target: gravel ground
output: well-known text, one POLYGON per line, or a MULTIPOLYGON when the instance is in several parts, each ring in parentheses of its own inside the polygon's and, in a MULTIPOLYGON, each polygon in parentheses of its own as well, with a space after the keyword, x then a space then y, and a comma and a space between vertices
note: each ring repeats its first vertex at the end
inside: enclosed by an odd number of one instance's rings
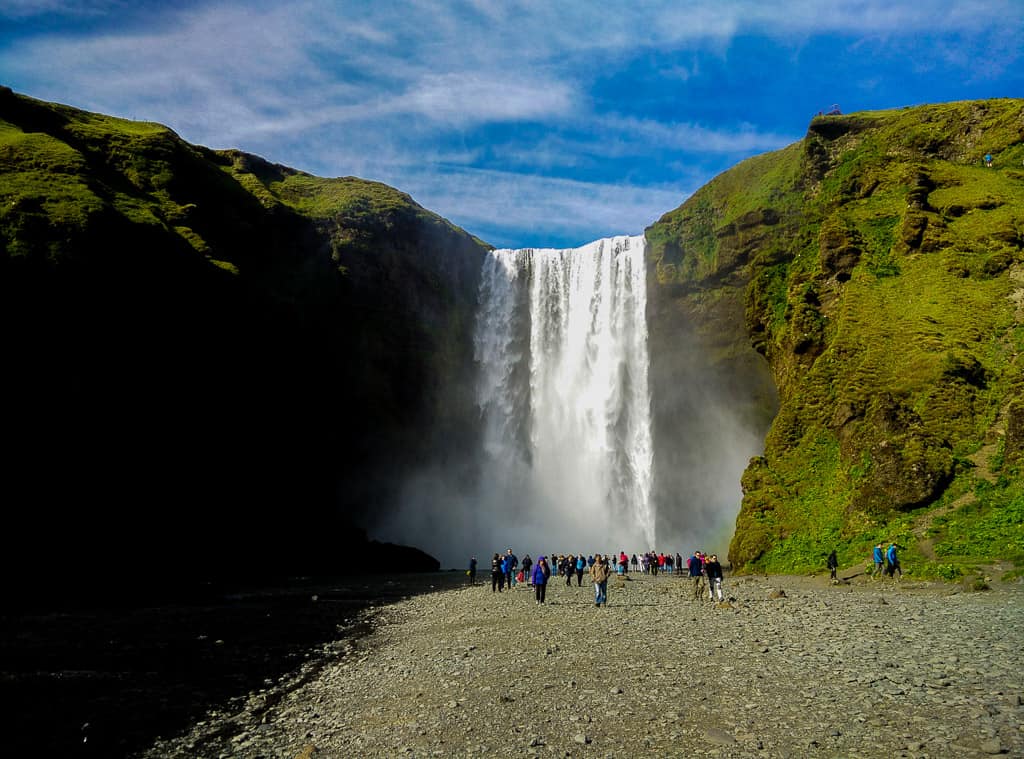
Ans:
POLYGON ((367 635, 323 646, 302 669, 252 695, 233 712, 214 712, 179 738, 159 741, 141 755, 144 759, 188 757, 453 757, 457 756, 664 757, 699 755, 713 757, 962 757, 998 755, 1024 757, 1024 589, 1017 583, 978 593, 951 586, 891 580, 831 584, 821 577, 726 577, 726 604, 694 599, 688 578, 631 576, 627 581, 611 579, 608 606, 595 608, 591 584, 569 588, 553 577, 545 606, 539 606, 526 586, 495 595, 487 584, 424 595, 366 611, 367 635))

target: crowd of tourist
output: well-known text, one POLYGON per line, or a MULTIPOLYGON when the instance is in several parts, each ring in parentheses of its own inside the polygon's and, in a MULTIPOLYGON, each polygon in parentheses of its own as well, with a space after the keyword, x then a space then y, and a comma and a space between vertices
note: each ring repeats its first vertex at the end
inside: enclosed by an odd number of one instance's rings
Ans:
MULTIPOLYGON (((600 554, 569 554, 554 552, 533 558, 527 553, 520 559, 509 546, 503 554, 495 552, 491 559, 491 589, 494 594, 511 590, 522 584, 533 588, 537 605, 545 603, 547 586, 552 579, 563 581, 566 587, 582 587, 585 575, 594 587, 595 606, 607 605, 608 579, 613 575, 625 576, 632 572, 656 577, 659 573, 684 574, 692 584, 694 599, 699 600, 706 595, 709 600, 724 600, 722 567, 716 555, 696 550, 685 562, 680 554, 648 552, 629 555, 623 551, 600 554)), ((470 583, 475 585, 478 562, 475 556, 470 559, 468 574, 470 583)))

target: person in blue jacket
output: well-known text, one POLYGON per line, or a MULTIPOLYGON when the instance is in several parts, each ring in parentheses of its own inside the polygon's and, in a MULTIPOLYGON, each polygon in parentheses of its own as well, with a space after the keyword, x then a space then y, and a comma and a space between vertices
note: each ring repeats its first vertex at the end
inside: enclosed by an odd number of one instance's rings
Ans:
POLYGON ((533 566, 532 577, 532 581, 535 591, 536 604, 545 604, 546 587, 551 571, 547 561, 546 557, 541 555, 533 566))
POLYGON ((577 580, 577 585, 579 588, 582 584, 582 577, 587 568, 587 561, 582 553, 578 555, 575 566, 575 572, 577 580))
POLYGON ((882 575, 884 570, 884 559, 882 543, 878 543, 873 550, 874 572, 873 570, 872 577, 874 577, 882 575))
POLYGON ((695 551, 688 561, 689 576, 693 586, 694 600, 700 600, 704 589, 704 560, 700 551, 695 551))
POLYGON ((889 546, 886 551, 886 559, 888 566, 887 571, 890 577, 895 577, 897 572, 899 574, 899 578, 902 579, 902 571, 897 553, 897 549, 899 546, 894 542, 890 542, 889 546))

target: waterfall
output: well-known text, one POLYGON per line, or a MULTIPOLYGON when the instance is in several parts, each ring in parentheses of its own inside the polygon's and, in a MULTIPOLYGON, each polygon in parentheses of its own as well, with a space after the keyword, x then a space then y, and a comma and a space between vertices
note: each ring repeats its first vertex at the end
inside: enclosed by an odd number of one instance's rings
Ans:
POLYGON ((655 517, 651 503, 652 451, 646 322, 645 237, 623 236, 595 241, 577 249, 496 249, 487 257, 481 279, 474 347, 478 368, 477 399, 484 431, 478 518, 488 523, 493 541, 518 545, 517 551, 638 551, 655 548, 655 517))

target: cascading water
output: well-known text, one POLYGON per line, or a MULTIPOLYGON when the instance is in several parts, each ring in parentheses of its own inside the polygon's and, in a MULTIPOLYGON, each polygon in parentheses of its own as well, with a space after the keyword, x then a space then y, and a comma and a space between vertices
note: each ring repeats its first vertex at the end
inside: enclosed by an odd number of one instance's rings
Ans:
POLYGON ((576 249, 496 250, 487 258, 481 280, 474 353, 479 366, 477 397, 485 429, 478 514, 483 515, 493 539, 521 547, 521 551, 636 551, 655 547, 655 521, 651 501, 652 447, 646 325, 645 240, 642 235, 599 240, 576 249))

